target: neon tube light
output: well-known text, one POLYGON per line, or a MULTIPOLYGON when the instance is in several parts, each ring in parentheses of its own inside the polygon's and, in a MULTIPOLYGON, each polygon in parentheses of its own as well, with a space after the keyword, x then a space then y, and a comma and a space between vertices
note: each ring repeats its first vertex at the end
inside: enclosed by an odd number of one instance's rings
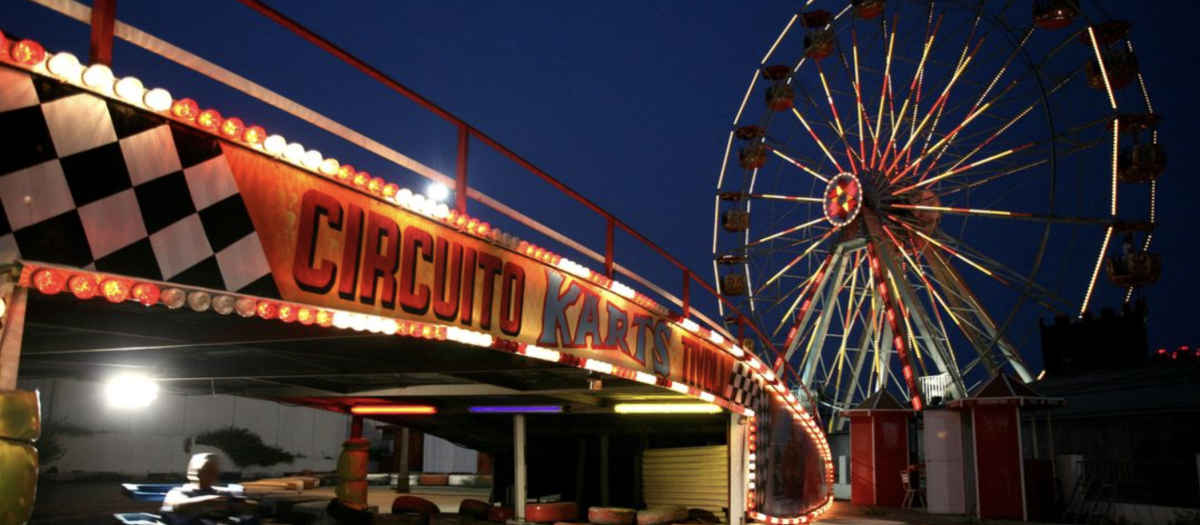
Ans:
POLYGON ((614 406, 614 412, 621 414, 714 414, 719 413, 723 410, 719 406, 706 403, 677 403, 655 404, 634 404, 622 403, 614 406))
POLYGON ((355 406, 350 409, 350 412, 355 415, 431 415, 437 413, 437 409, 433 406, 413 405, 376 405, 372 406, 355 406))
POLYGON ((551 406, 471 406, 468 410, 472 413, 489 413, 510 414, 533 413, 564 413, 564 406, 556 405, 551 406))

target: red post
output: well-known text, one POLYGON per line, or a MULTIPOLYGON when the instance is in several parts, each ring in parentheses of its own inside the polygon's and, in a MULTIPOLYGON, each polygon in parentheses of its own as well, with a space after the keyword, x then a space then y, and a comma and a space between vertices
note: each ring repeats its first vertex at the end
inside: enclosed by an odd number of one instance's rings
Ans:
POLYGON ((613 272, 614 254, 614 219, 610 216, 606 220, 607 227, 605 255, 605 261, 604 265, 605 269, 605 274, 608 279, 613 279, 614 271, 613 272))
POLYGON ((468 171, 467 173, 468 150, 470 136, 468 127, 465 123, 458 126, 459 130, 457 160, 457 174, 455 187, 456 201, 456 209, 461 215, 466 213, 467 205, 468 171))
POLYGON ((363 431, 363 420, 362 416, 354 415, 351 422, 351 439, 361 439, 363 431))
POLYGON ((89 62, 93 64, 103 64, 111 66, 112 58, 113 39, 115 22, 115 12, 117 0, 94 0, 91 14, 91 29, 89 62))
POLYGON ((690 270, 684 269, 683 274, 682 309, 682 317, 685 319, 690 317, 690 288, 691 274, 690 270))

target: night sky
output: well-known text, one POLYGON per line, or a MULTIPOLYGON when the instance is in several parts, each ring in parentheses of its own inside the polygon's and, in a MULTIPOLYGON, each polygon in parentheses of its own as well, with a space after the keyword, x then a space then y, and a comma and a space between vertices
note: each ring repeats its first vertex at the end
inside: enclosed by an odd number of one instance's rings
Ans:
MULTIPOLYGON (((800 2, 559 2, 549 0, 514 2, 329 2, 276 0, 271 4, 495 138, 642 232, 710 281, 714 188, 731 122, 757 64, 800 2)), ((374 138, 446 174, 453 175, 456 135, 452 127, 231 0, 203 2, 120 0, 118 18, 232 70, 374 138)), ((1165 117, 1159 129, 1171 159, 1159 186, 1159 224, 1153 250, 1164 254, 1162 280, 1144 292, 1150 304, 1149 337, 1151 348, 1200 343, 1193 318, 1195 293, 1200 290, 1192 271, 1200 257, 1192 199, 1200 189, 1194 169, 1200 150, 1190 145, 1189 125, 1197 118, 1195 53, 1200 47, 1200 33, 1193 27, 1200 9, 1194 2, 1172 0, 1152 3, 1102 1, 1111 18, 1128 19, 1155 109, 1165 117)), ((426 184, 377 158, 260 103, 122 42, 115 50, 114 71, 192 98, 229 116, 239 116, 358 167, 419 189, 426 184)), ((470 182, 486 193, 596 249, 603 249, 603 221, 476 142, 471 145, 470 182)), ((25 1, 9 1, 0 6, 0 30, 41 40, 49 50, 87 55, 87 28, 25 1)), ((618 237, 617 260, 676 293, 680 276, 626 237, 618 237)), ((1036 335, 1022 351, 1040 365, 1036 335)), ((1094 247, 1071 256, 1094 261, 1094 247)), ((563 250, 567 255, 596 269, 602 266, 563 250)), ((1101 95, 1080 87, 1088 97, 1101 95)))

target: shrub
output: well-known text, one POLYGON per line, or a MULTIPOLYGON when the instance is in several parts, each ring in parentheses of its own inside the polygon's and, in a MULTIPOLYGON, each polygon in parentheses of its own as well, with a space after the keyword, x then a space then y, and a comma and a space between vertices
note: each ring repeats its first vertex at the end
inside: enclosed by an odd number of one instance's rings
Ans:
POLYGON ((195 443, 214 447, 222 451, 238 466, 243 468, 255 465, 265 467, 281 463, 291 463, 299 456, 288 452, 279 447, 265 444, 259 435, 247 429, 233 426, 229 426, 220 429, 207 431, 202 433, 196 437, 195 443))
POLYGON ((59 420, 49 419, 42 422, 41 435, 36 444, 38 451, 39 463, 43 466, 49 465, 60 459, 66 452, 67 448, 63 442, 63 438, 70 437, 84 437, 94 435, 93 431, 81 426, 59 420))

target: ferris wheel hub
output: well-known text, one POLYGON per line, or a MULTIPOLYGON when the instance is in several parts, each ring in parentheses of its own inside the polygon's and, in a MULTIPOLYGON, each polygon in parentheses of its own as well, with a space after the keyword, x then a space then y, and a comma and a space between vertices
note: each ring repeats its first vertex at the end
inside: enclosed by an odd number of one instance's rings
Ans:
POLYGON ((859 214, 863 205, 864 189, 858 178, 853 173, 841 173, 834 177, 828 182, 824 195, 824 213, 827 220, 836 227, 843 226, 853 221, 859 214))

